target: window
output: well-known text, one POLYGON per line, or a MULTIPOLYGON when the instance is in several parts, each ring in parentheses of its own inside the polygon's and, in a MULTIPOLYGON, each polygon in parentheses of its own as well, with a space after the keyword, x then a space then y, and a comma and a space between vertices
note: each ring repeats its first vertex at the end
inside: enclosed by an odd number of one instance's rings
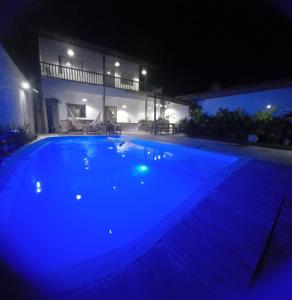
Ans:
POLYGON ((82 118, 86 118, 86 105, 72 104, 67 104, 68 117, 75 117, 82 118))

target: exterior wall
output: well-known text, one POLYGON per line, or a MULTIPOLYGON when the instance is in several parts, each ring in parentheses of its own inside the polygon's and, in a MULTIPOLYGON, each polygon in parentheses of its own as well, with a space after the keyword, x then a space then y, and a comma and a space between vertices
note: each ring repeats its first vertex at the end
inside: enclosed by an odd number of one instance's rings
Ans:
POLYGON ((250 93, 234 95, 222 97, 211 98, 199 101, 198 104, 200 104, 205 112, 211 114, 215 114, 220 107, 227 108, 232 111, 241 108, 245 110, 248 114, 253 114, 259 111, 267 110, 267 105, 270 105, 277 110, 275 114, 280 114, 286 111, 292 111, 292 87, 288 87, 286 88, 281 88, 250 93))
MULTIPOLYGON (((44 102, 46 98, 58 99, 59 115, 59 120, 67 120, 67 113, 66 104, 81 104, 86 105, 86 118, 79 118, 86 120, 95 120, 97 116, 101 113, 101 119, 103 116, 103 86, 92 85, 81 83, 72 82, 64 80, 48 78, 42 78, 42 86, 44 102), (82 102, 82 98, 86 98, 88 102, 82 102)), ((136 93, 114 88, 106 88, 106 106, 113 106, 117 107, 117 123, 129 124, 138 123, 140 120, 145 119, 145 107, 147 96, 141 93, 136 93)), ((166 101, 165 116, 168 117, 171 123, 175 123, 184 117, 188 117, 189 113, 188 106, 166 101)), ((154 120, 153 99, 154 98, 148 97, 148 110, 147 112, 149 120, 154 120)), ((158 98, 157 118, 158 119, 160 115, 160 101, 158 98)))
POLYGON ((6 126, 15 127, 19 126, 28 125, 31 133, 35 133, 35 125, 34 116, 32 95, 30 90, 26 90, 22 89, 21 85, 23 81, 27 81, 23 75, 11 59, 3 47, 0 44, 0 115, 1 113, 0 122, 0 126, 6 126))
MULTIPOLYGON (((156 114, 156 119, 160 118, 161 114, 161 107, 159 106, 165 105, 165 118, 169 120, 170 123, 176 123, 180 121, 181 119, 189 117, 189 106, 168 101, 164 102, 163 102, 158 98, 156 102, 157 107, 156 114)), ((147 114, 148 120, 154 120, 154 101, 153 97, 149 97, 148 100, 148 105, 147 114)))
MULTIPOLYGON (((85 48, 51 39, 43 37, 39 37, 40 61, 50 63, 55 65, 59 65, 59 57, 61 56, 68 59, 68 63, 70 59, 67 53, 68 49, 72 49, 74 52, 74 59, 81 60, 82 62, 84 72, 85 71, 90 71, 98 73, 103 73, 103 55, 97 51, 95 51, 85 48)), ((106 55, 105 60, 105 66, 106 72, 110 72, 110 75, 120 77, 131 80, 139 81, 139 64, 116 57, 110 55, 106 55), (120 63, 120 67, 115 67, 115 61, 120 63)))
MULTIPOLYGON (((66 104, 81 104, 86 105, 86 118, 82 118, 88 120, 95 120, 100 112, 102 117, 103 101, 103 88, 102 86, 79 83, 56 79, 46 78, 42 78, 42 87, 44 100, 47 98, 53 98, 59 100, 59 120, 67 120, 67 115, 66 104), (88 102, 82 102, 82 98, 86 98, 88 102)), ((106 106, 117 106, 117 122, 122 123, 138 123, 139 120, 145 118, 145 104, 146 96, 141 94, 128 92, 120 89, 106 88, 106 106), (126 104, 126 108, 122 107, 126 104)))

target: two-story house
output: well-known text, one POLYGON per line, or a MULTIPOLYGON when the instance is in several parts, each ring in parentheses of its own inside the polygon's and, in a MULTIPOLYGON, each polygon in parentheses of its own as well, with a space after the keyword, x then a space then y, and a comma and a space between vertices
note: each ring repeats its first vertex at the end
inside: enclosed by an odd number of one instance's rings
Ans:
POLYGON ((147 82, 148 70, 146 64, 136 59, 119 52, 75 39, 46 32, 41 32, 38 37, 40 70, 40 102, 39 107, 36 111, 36 119, 43 124, 38 124, 39 131, 50 132, 66 131, 68 120, 74 116, 82 122, 91 122, 97 118, 121 125, 123 129, 137 129, 139 120, 153 120, 154 116, 168 119, 172 123, 176 123, 182 118, 188 116, 188 105, 180 100, 159 98, 156 102, 156 110, 154 106, 154 100, 153 93, 147 89, 147 82))

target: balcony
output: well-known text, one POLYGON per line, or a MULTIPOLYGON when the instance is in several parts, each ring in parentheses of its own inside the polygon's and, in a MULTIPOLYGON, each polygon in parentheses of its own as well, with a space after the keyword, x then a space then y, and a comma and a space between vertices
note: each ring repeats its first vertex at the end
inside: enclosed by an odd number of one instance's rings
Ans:
POLYGON ((106 75, 99 73, 63 66, 56 65, 44 62, 40 62, 41 72, 41 76, 49 78, 55 78, 77 82, 90 84, 97 85, 103 85, 105 82, 105 86, 110 87, 127 90, 136 91, 140 91, 140 82, 110 75, 106 75))

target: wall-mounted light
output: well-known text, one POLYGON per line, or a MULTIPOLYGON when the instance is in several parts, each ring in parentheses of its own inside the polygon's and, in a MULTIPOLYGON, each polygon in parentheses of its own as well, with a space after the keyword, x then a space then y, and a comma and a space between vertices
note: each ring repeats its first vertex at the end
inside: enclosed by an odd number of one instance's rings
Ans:
POLYGON ((133 81, 138 82, 139 82, 139 78, 133 78, 133 81))
POLYGON ((122 105, 122 108, 125 109, 128 107, 126 105, 122 105))
POLYGON ((70 57, 74 56, 74 51, 72 49, 68 49, 67 52, 68 56, 72 56, 70 57))
POLYGON ((82 102, 87 102, 89 100, 86 98, 82 98, 82 102))
POLYGON ((115 67, 119 67, 120 66, 120 62, 118 61, 115 62, 115 67))
POLYGON ((269 103, 266 107, 267 109, 271 109, 272 107, 271 103, 270 105, 269 103))
POLYGON ((30 84, 28 82, 24 81, 21 83, 22 88, 26 90, 28 90, 30 88, 30 84))
POLYGON ((141 74, 145 76, 147 75, 147 70, 146 69, 142 69, 141 74))
POLYGON ((106 73, 107 75, 111 75, 111 71, 107 71, 106 73))

